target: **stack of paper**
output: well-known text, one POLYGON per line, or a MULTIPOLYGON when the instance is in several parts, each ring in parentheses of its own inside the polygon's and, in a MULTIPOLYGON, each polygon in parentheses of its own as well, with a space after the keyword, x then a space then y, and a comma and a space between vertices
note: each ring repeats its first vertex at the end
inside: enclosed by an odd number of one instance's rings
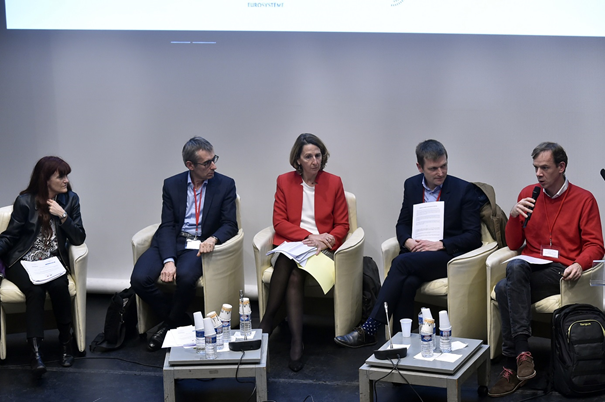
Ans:
POLYGON ((28 261, 21 260, 21 264, 28 274, 31 281, 34 285, 40 285, 51 281, 65 274, 66 270, 57 257, 52 257, 44 260, 28 261))
POLYGON ((302 267, 304 267, 308 259, 317 253, 317 247, 310 247, 301 242, 285 242, 268 252, 267 255, 274 254, 272 253, 280 252, 289 258, 294 260, 302 267))

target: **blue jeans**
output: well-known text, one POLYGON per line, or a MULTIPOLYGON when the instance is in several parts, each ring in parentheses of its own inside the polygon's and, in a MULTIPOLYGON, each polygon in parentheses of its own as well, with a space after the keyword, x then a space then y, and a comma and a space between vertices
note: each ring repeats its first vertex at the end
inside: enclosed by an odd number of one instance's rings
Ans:
POLYGON ((516 259, 509 262, 506 268, 506 278, 499 281, 495 288, 496 297, 501 317, 502 331, 502 354, 507 357, 516 357, 514 337, 518 335, 526 335, 531 336, 531 304, 545 298, 560 293, 560 285, 561 273, 567 268, 561 263, 552 263, 544 265, 536 264, 530 264, 525 261, 516 259))

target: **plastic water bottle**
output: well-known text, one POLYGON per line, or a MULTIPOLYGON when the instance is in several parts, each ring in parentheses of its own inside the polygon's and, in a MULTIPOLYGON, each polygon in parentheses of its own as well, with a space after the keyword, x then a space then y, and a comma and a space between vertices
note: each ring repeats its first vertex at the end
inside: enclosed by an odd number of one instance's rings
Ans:
POLYGON ((196 336, 196 353, 201 354, 204 352, 205 346, 205 340, 204 329, 203 327, 195 330, 196 336))
POLYGON ((433 342, 433 335, 434 319, 425 319, 422 326, 420 331, 421 343, 421 353, 422 357, 428 358, 433 357, 433 349, 434 351, 433 342))
POLYGON ((224 343, 223 332, 223 328, 221 320, 218 317, 215 311, 209 312, 206 316, 212 319, 212 321, 216 335, 217 341, 217 347, 219 350, 223 348, 224 343))
POLYGON ((451 327, 447 327, 449 328, 440 328, 440 335, 441 333, 440 342, 440 348, 443 354, 444 353, 449 353, 452 351, 451 348, 451 327))
POLYGON ((422 327, 423 323, 423 317, 422 310, 421 310, 418 315, 418 324, 419 332, 422 327))
POLYGON ((203 315, 199 311, 194 313, 195 330, 196 340, 196 345, 195 347, 196 353, 201 354, 204 352, 205 345, 204 322, 203 315))
POLYGON ((240 330, 241 334, 247 336, 251 334, 251 310, 250 303, 248 298, 242 298, 240 304, 239 315, 240 313, 240 330))
POLYGON ((231 316, 232 306, 229 304, 223 304, 219 317, 222 323, 223 328, 223 332, 224 342, 229 342, 231 337, 231 316))
POLYGON ((217 343, 217 337, 214 328, 213 324, 212 319, 208 318, 204 318, 205 338, 205 356, 206 360, 213 360, 217 358, 217 349, 216 351, 217 343))

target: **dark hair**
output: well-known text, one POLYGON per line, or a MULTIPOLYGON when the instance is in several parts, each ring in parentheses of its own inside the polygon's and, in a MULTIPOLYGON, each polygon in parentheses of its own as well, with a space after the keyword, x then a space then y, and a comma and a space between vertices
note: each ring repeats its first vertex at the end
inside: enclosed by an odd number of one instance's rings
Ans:
POLYGON ((190 161, 194 163, 198 163, 197 153, 200 149, 209 152, 213 152, 213 147, 211 143, 205 139, 199 136, 196 136, 187 141, 187 143, 183 146, 182 153, 183 162, 186 164, 187 161, 190 161))
MULTIPOLYGON (((45 156, 38 161, 33 169, 28 187, 19 194, 31 194, 35 196, 37 208, 42 225, 42 229, 43 233, 50 233, 50 213, 47 201, 49 197, 48 186, 48 181, 55 172, 58 172, 60 176, 66 176, 71 173, 71 168, 67 162, 60 158, 55 156, 45 156)), ((69 182, 67 185, 68 192, 72 189, 69 182)))
POLYGON ((533 150, 531 155, 534 160, 541 152, 551 151, 556 166, 563 162, 565 163, 564 173, 566 169, 568 164, 568 158, 566 153, 562 146, 557 143, 551 142, 542 142, 533 150))
POLYGON ((301 166, 297 162, 301 155, 303 147, 310 144, 318 147, 322 155, 321 168, 319 169, 323 170, 327 163, 330 155, 325 145, 318 137, 313 134, 308 133, 304 133, 299 135, 294 144, 291 150, 290 157, 290 163, 293 168, 300 174, 302 174, 302 170, 301 166))
POLYGON ((438 140, 429 139, 422 142, 417 145, 416 150, 417 161, 420 166, 424 168, 425 159, 430 160, 435 160, 444 155, 447 159, 448 155, 446 150, 444 146, 438 140))

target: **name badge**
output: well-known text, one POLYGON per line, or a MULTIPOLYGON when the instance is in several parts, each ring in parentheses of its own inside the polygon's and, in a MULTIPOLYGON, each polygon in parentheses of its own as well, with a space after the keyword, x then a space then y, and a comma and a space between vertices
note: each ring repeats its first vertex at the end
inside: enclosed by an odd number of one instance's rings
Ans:
POLYGON ((186 244, 186 249, 197 250, 199 250, 201 244, 201 240, 197 239, 195 240, 187 239, 186 244))
POLYGON ((559 253, 558 249, 557 249, 552 246, 542 246, 542 256, 544 257, 548 257, 558 259, 559 257, 559 253))

